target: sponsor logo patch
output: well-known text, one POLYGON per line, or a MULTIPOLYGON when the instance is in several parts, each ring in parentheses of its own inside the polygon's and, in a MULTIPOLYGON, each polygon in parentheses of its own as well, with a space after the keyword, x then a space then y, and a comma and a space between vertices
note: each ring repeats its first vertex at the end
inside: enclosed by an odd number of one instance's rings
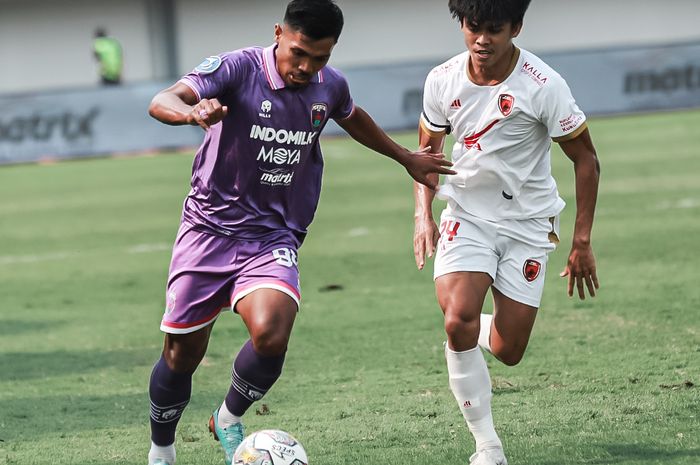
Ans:
POLYGON ((514 100, 515 100, 513 96, 508 94, 502 94, 499 96, 498 103, 499 109, 506 118, 512 111, 514 104, 514 100))
POLYGON ((563 132, 567 133, 574 129, 578 127, 583 119, 582 115, 571 114, 566 118, 559 120, 560 126, 563 132))
POLYGON ((269 118, 271 117, 270 113, 272 108, 272 102, 268 100, 264 100, 261 104, 261 111, 258 116, 265 118, 269 118))
POLYGON ((461 103, 460 99, 456 99, 451 103, 450 108, 454 110, 461 108, 461 103))
POLYGON ((541 268, 541 264, 537 261, 533 259, 527 259, 523 266, 523 274, 525 278, 529 283, 537 279, 540 273, 541 268))
POLYGON ((219 56, 211 56, 207 58, 195 68, 195 72, 199 74, 209 74, 213 72, 221 66, 222 60, 219 56))
POLYGON ((278 169, 268 170, 263 170, 263 172, 260 179, 260 183, 265 185, 272 186, 282 186, 286 187, 291 185, 294 174, 294 172, 279 168, 278 169))
POLYGON ((521 71, 525 73, 530 76, 531 79, 541 87, 548 81, 548 77, 544 75, 537 69, 533 65, 526 61, 521 69, 521 71))
POLYGON ((317 133, 310 131, 290 131, 283 129, 277 129, 269 127, 265 127, 257 125, 253 125, 249 135, 250 139, 259 140, 266 142, 270 142, 274 141, 279 144, 310 145, 313 143, 317 133))
POLYGON ((326 116, 327 108, 326 104, 322 103, 316 103, 312 105, 311 111, 311 115, 312 127, 316 128, 320 127, 324 120, 326 116))
POLYGON ((279 165, 292 165, 300 163, 301 153, 301 149, 274 148, 270 147, 268 150, 263 145, 256 160, 279 165))

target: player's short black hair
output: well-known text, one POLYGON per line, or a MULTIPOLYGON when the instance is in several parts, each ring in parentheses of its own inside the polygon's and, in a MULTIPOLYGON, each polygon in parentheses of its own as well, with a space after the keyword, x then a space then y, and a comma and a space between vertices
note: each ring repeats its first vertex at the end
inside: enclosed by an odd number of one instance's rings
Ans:
POLYGON ((331 37, 337 42, 342 30, 344 23, 344 19, 341 9, 335 4, 333 0, 292 0, 287 6, 284 19, 285 23, 295 30, 299 31, 313 40, 319 40, 331 37))
POLYGON ((526 11, 530 4, 530 0, 449 0, 448 5, 453 17, 458 19, 460 24, 471 23, 482 25, 486 23, 504 24, 510 22, 513 26, 522 23, 526 11))

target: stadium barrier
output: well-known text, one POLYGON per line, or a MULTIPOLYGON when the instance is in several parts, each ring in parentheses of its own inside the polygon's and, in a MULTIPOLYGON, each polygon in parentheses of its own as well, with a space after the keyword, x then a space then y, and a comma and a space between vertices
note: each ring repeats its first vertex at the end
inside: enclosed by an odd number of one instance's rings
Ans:
POLYGON ((201 131, 193 127, 180 128, 163 125, 152 119, 146 112, 152 96, 167 85, 163 83, 149 83, 113 87, 32 94, 0 96, 0 164, 39 161, 43 159, 55 159, 105 155, 119 153, 139 152, 196 145, 201 137, 201 131))
MULTIPOLYGON (((151 83, 34 94, 0 95, 0 164, 31 162, 49 158, 69 158, 192 147, 201 143, 202 131, 195 127, 170 127, 159 123, 147 116, 147 107, 154 94, 171 83, 151 83)), ((567 80, 581 108, 589 115, 613 114, 695 107, 700 106, 700 43, 682 43, 650 47, 636 47, 541 54, 542 58, 567 80)), ((369 112, 380 125, 389 130, 415 128, 422 105, 422 91, 425 76, 440 60, 428 62, 349 68, 345 70, 355 101, 369 112)), ((343 131, 331 121, 324 134, 337 134, 343 131)), ((541 74, 541 70, 529 69, 530 74, 541 74)))

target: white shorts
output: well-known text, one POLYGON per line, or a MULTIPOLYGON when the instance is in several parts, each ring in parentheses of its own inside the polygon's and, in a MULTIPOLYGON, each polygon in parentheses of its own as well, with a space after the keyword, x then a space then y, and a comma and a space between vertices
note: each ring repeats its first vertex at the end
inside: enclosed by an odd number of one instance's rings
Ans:
POLYGON ((441 214, 440 227, 440 237, 435 258, 434 271, 434 278, 453 272, 487 272, 493 280, 493 286, 509 298, 533 307, 539 308, 543 289, 548 253, 554 250, 558 241, 558 217, 540 219, 489 221, 473 216, 450 204, 441 214))

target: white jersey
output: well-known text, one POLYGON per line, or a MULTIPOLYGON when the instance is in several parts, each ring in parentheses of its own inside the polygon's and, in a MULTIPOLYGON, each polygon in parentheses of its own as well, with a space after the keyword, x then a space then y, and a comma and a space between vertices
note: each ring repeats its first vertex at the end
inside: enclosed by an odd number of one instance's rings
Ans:
POLYGON ((557 142, 574 138, 586 129, 586 117, 576 104, 568 86, 562 77, 531 52, 516 48, 510 74, 502 83, 492 86, 478 86, 468 78, 469 53, 465 52, 434 68, 426 78, 421 126, 424 130, 433 136, 452 132, 456 140, 452 154, 453 168, 458 174, 446 177, 437 194, 439 198, 453 201, 469 214, 488 220, 543 218, 555 216, 566 206, 558 193, 556 184, 551 174, 550 148, 552 139, 557 142))

